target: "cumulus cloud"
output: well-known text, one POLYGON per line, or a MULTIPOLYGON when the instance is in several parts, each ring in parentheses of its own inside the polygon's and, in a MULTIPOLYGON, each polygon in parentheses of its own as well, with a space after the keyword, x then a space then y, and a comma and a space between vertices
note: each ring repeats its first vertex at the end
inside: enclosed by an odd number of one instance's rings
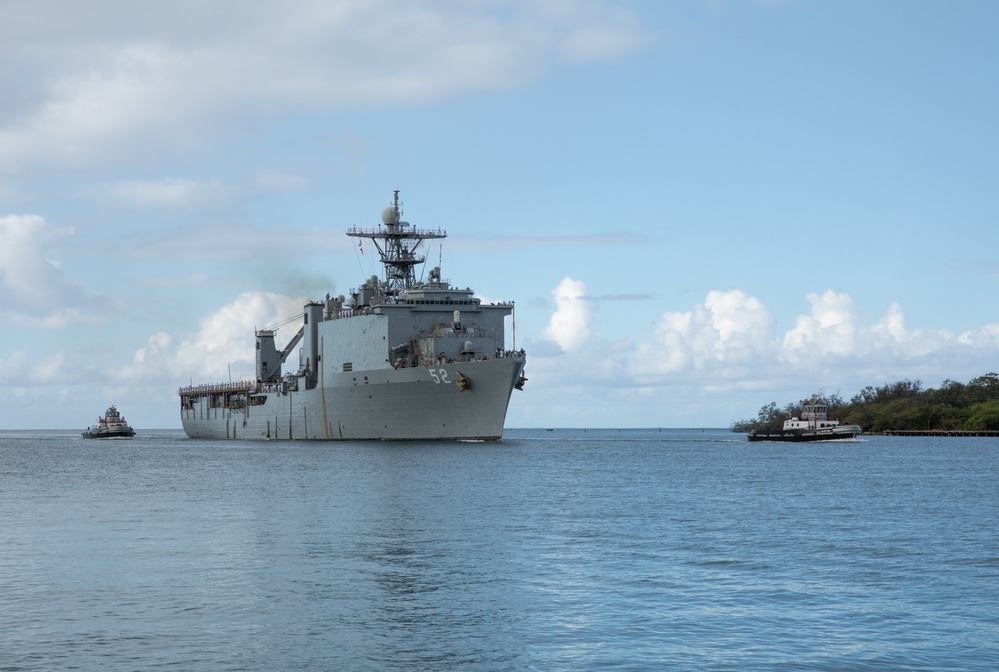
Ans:
MULTIPOLYGON (((268 292, 248 292, 242 294, 233 301, 202 319, 198 331, 189 335, 172 334, 163 331, 152 334, 144 346, 135 352, 132 363, 118 371, 116 377, 123 382, 142 380, 169 380, 175 382, 215 382, 227 379, 231 371, 233 377, 255 373, 255 346, 254 331, 301 313, 305 300, 268 292)), ((299 325, 283 328, 287 333, 279 333, 279 342, 287 342, 295 334, 299 325)))
POLYGON ((588 296, 586 285, 566 276, 552 292, 557 308, 551 317, 549 324, 542 332, 543 337, 558 344, 563 350, 571 352, 576 350, 590 342, 594 308, 595 304, 588 296))
POLYGON ((800 381, 804 388, 827 384, 860 387, 885 380, 924 375, 955 378, 982 374, 990 365, 982 362, 999 356, 999 325, 987 325, 958 335, 945 330, 907 329, 901 305, 891 304, 881 318, 871 323, 856 307, 850 295, 829 290, 804 296, 811 310, 797 317, 792 328, 778 334, 773 312, 754 297, 740 290, 713 290, 688 311, 663 313, 651 333, 633 335, 634 341, 605 342, 594 336, 594 299, 588 298, 585 283, 567 277, 553 291, 557 306, 543 335, 566 351, 589 353, 583 367, 578 360, 566 361, 542 346, 532 351, 532 367, 541 379, 558 380, 560 385, 630 387, 637 389, 694 384, 701 389, 759 385, 761 381, 800 381))
POLYGON ((991 324, 978 329, 970 330, 961 334, 957 339, 958 343, 977 353, 988 353, 994 356, 995 351, 999 349, 999 324, 991 324))
MULTIPOLYGON (((870 328, 871 342, 874 350, 883 350, 893 354, 910 358, 924 357, 943 349, 948 342, 955 342, 955 335, 947 330, 907 330, 903 310, 899 304, 893 303, 889 307, 884 316, 870 328)), ((957 339, 957 343, 961 343, 961 339, 957 339)))
POLYGON ((97 161, 113 147, 124 152, 170 128, 173 141, 200 125, 222 123, 236 108, 268 114, 289 109, 328 109, 437 100, 471 91, 506 89, 530 80, 559 60, 588 61, 615 58, 640 48, 651 39, 635 14, 598 0, 566 0, 555 4, 513 0, 497 3, 361 0, 331 3, 318 0, 289 4, 271 0, 249 4, 234 1, 132 4, 54 0, 36 3, 8 3, 0 7, 3 40, 0 58, 19 67, 0 71, 0 84, 10 102, 0 114, 0 166, 12 170, 25 163, 77 164, 97 161))
POLYGON ((0 218, 0 320, 9 324, 56 328, 76 324, 94 324, 114 312, 113 305, 87 294, 82 286, 66 277, 58 261, 48 257, 48 252, 57 245, 69 240, 76 233, 72 227, 54 227, 38 215, 8 215, 0 218))
POLYGON ((897 302, 890 305, 883 316, 873 323, 857 310, 850 296, 828 290, 822 294, 807 293, 806 299, 811 305, 810 314, 797 317, 794 327, 783 336, 781 355, 783 361, 801 371, 830 370, 847 363, 864 376, 871 372, 895 370, 900 377, 907 377, 914 370, 936 365, 948 378, 957 375, 958 370, 965 369, 988 351, 997 354, 997 341, 994 336, 999 325, 990 325, 958 334, 945 329, 910 329, 906 326, 903 308, 897 302), (952 367, 954 371, 947 373, 944 367, 952 367))
POLYGON ((773 359, 778 351, 778 344, 774 334, 774 318, 771 312, 756 299, 739 290, 714 290, 709 292, 704 303, 696 306, 689 312, 667 312, 662 314, 648 342, 640 343, 628 359, 629 376, 640 385, 655 384, 679 374, 698 375, 708 372, 727 378, 743 375, 751 367, 773 359))
POLYGON ((784 356, 791 362, 799 364, 811 358, 821 358, 827 355, 844 355, 852 353, 858 354, 872 346, 872 342, 865 340, 857 331, 863 319, 857 314, 852 300, 848 295, 828 290, 821 295, 810 293, 805 296, 812 307, 810 315, 797 317, 795 327, 786 333, 783 339, 784 356))
POLYGON ((673 371, 686 368, 698 370, 719 365, 746 365, 755 360, 772 357, 775 351, 773 335, 774 321, 772 313, 756 299, 739 290, 722 291, 714 290, 709 292, 704 303, 685 313, 664 313, 656 330, 656 339, 661 347, 672 350, 665 371, 673 371))

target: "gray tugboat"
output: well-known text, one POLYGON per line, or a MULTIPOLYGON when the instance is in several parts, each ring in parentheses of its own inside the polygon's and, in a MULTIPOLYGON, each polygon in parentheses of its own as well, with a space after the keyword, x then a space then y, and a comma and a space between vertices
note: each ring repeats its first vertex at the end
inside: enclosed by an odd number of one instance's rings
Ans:
POLYGON ((392 204, 382 211, 382 226, 349 229, 346 235, 373 243, 384 269, 384 277, 372 276, 346 297, 342 295, 304 305, 301 328, 281 351, 275 344, 275 327, 256 331, 256 372, 253 380, 180 387, 180 416, 189 437, 221 439, 400 440, 500 440, 512 391, 524 387, 525 351, 505 348, 504 319, 513 313, 513 302, 483 304, 469 288, 460 289, 441 277, 439 265, 418 280, 415 270, 427 260, 419 248, 424 241, 447 238, 445 231, 417 229, 402 220, 398 190, 392 204), (283 366, 298 346, 298 365, 283 373, 283 366))
POLYGON ((135 432, 127 423, 125 419, 119 412, 113 404, 106 410, 104 417, 98 417, 95 423, 81 433, 84 438, 130 438, 135 436, 135 432))
POLYGON ((862 432, 861 426, 854 424, 841 425, 838 420, 827 418, 828 408, 825 404, 813 403, 804 406, 801 419, 794 417, 784 421, 782 428, 767 428, 752 430, 747 437, 749 441, 780 441, 793 442, 822 441, 846 439, 853 439, 862 432))

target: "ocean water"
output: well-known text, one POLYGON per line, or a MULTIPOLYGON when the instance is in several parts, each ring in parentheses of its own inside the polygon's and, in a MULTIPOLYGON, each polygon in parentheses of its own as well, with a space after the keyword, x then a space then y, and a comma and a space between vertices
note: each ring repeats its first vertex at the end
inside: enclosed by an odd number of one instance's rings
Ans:
POLYGON ((509 430, 503 443, 424 443, 212 442, 188 439, 178 431, 141 431, 136 440, 84 441, 74 432, 0 432, 0 671, 101 670, 464 670, 999 670, 999 440, 874 437, 825 444, 751 444, 724 430, 509 430))

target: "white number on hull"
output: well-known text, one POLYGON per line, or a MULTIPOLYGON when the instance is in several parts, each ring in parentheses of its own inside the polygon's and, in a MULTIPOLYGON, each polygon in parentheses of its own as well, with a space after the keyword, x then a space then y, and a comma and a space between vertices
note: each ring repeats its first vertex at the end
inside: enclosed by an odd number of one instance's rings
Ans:
POLYGON ((450 384, 451 381, 449 380, 447 371, 443 369, 436 370, 432 368, 428 370, 434 382, 438 384, 444 383, 445 384, 450 384))

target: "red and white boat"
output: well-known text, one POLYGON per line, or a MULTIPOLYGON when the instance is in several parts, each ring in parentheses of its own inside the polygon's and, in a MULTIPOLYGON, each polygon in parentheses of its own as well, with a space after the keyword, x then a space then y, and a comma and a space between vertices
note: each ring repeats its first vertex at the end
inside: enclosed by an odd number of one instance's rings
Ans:
POLYGON ((127 423, 125 419, 119 412, 113 404, 107 410, 103 417, 98 417, 95 423, 85 430, 82 434, 83 438, 130 438, 134 436, 135 432, 127 423))

